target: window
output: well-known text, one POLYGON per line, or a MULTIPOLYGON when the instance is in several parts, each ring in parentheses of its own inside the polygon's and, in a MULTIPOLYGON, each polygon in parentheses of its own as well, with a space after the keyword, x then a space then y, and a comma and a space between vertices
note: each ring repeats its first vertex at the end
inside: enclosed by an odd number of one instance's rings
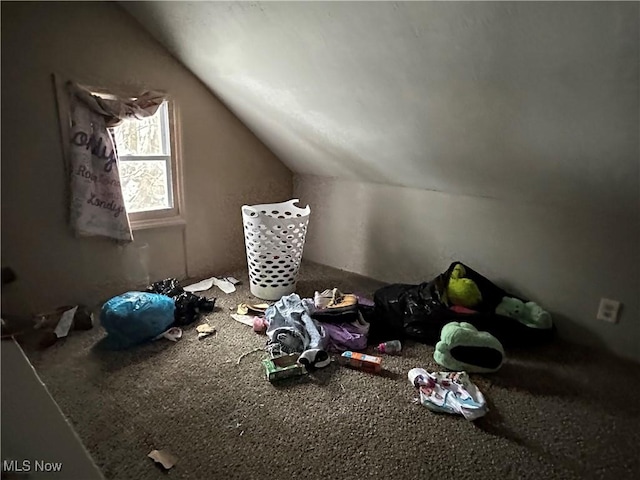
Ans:
POLYGON ((165 100, 153 116, 142 119, 125 120, 112 131, 119 159, 119 170, 125 203, 133 230, 173 224, 184 223, 180 217, 181 211, 177 133, 172 103, 165 100))
MULTIPOLYGON (((119 169, 121 184, 132 230, 185 224, 182 191, 182 181, 179 118, 175 104, 169 99, 162 104, 154 116, 142 119, 125 120, 119 125, 110 129, 119 158, 119 169)), ((67 171, 69 174, 69 150, 71 122, 69 97, 66 85, 69 79, 59 75, 53 74, 60 125, 62 144, 67 171)), ((104 98, 125 97, 131 95, 129 87, 122 88, 114 84, 107 88, 91 85, 83 82, 78 84, 95 95, 104 98)))

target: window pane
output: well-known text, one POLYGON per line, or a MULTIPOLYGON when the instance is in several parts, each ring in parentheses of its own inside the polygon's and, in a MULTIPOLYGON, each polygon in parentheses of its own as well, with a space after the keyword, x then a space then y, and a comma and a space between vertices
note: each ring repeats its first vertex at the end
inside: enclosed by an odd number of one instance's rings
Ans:
POLYGON ((119 162, 120 176, 125 202, 128 212, 134 212, 169 208, 173 207, 170 194, 167 168, 168 162, 164 160, 127 160, 119 162))
POLYGON ((121 124, 114 128, 115 140, 117 148, 117 152, 119 156, 130 155, 168 155, 171 153, 167 151, 168 142, 164 138, 168 134, 167 130, 168 122, 168 115, 167 102, 164 102, 153 116, 142 119, 136 119, 124 120, 121 124))

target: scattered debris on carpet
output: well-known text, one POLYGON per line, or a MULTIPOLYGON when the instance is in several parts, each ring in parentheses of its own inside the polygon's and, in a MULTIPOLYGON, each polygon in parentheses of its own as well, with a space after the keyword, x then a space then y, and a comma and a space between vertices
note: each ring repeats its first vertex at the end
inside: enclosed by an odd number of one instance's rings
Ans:
POLYGON ((212 280, 215 285, 226 294, 228 294, 232 293, 236 291, 236 288, 234 284, 226 279, 214 277, 212 280))
POLYGON ((246 315, 251 314, 259 316, 264 315, 266 310, 270 305, 266 303, 254 304, 250 304, 242 303, 237 306, 237 314, 242 315, 246 315))
POLYGON ((346 366, 373 373, 380 373, 382 369, 382 358, 380 357, 364 354, 358 352, 346 351, 340 356, 340 363, 346 366))
POLYGON ((255 316, 253 315, 241 314, 231 314, 230 316, 235 320, 240 323, 241 323, 250 327, 254 327, 254 320, 255 316))
POLYGON ((166 470, 170 470, 178 461, 177 457, 167 450, 152 450, 147 456, 159 464, 166 470))
POLYGON ((250 351, 246 352, 239 356, 239 357, 236 362, 237 365, 239 365, 243 358, 251 354, 258 352, 264 352, 265 349, 260 347, 261 348, 256 348, 250 351))
POLYGON ((392 341, 383 342, 379 344, 375 347, 375 351, 382 354, 397 355, 401 354, 402 348, 402 343, 398 340, 390 340, 392 341))
POLYGON ((264 303, 252 305, 250 304, 242 303, 237 306, 236 313, 231 315, 232 318, 237 321, 253 328, 254 332, 261 334, 265 334, 268 324, 264 316, 265 312, 270 304, 264 303))
POLYGON ((188 292, 194 293, 208 290, 212 288, 214 284, 213 279, 215 277, 210 277, 212 278, 205 279, 199 282, 184 287, 184 290, 188 292))
MULTIPOLYGON (((262 361, 268 381, 274 382, 280 379, 303 375, 314 368, 321 368, 331 362, 328 352, 340 353, 338 360, 341 365, 372 373, 382 373, 382 357, 368 354, 370 346, 378 355, 399 355, 402 351, 404 338, 436 346, 434 361, 452 372, 428 372, 422 369, 413 369, 409 374, 410 380, 420 392, 420 402, 432 411, 456 413, 472 420, 486 414, 488 410, 483 395, 471 381, 467 372, 489 373, 497 371, 504 362, 505 353, 502 341, 510 346, 542 343, 551 338, 551 316, 536 304, 513 296, 465 265, 454 261, 446 271, 431 281, 419 285, 391 284, 376 290, 373 302, 358 294, 344 293, 336 288, 316 291, 313 298, 301 298, 295 293, 282 297, 264 311, 264 322, 257 331, 265 325, 268 341, 265 349, 270 357, 262 361), (481 331, 474 323, 484 327, 481 331)), ((237 313, 247 315, 237 320, 249 325, 251 320, 246 304, 240 304, 237 313)))
POLYGON ((93 313, 84 304, 74 306, 63 306, 56 309, 51 312, 25 316, 3 315, 1 334, 3 339, 8 338, 13 338, 24 346, 40 349, 49 347, 69 335, 71 331, 88 330, 94 327, 93 313))
POLYGON ((256 316, 254 316, 252 322, 253 322, 252 326, 254 331, 255 332, 259 334, 266 334, 267 326, 268 328, 268 323, 264 317, 256 316))
POLYGON ((57 338, 61 338, 67 336, 71 328, 75 314, 78 309, 78 305, 69 310, 65 311, 62 315, 54 331, 57 338))
POLYGON ((183 332, 181 328, 177 327, 172 327, 165 332, 157 338, 164 338, 171 341, 176 342, 182 338, 183 334, 183 332))
POLYGON ((185 291, 193 293, 202 291, 206 291, 210 289, 215 285, 227 295, 236 291, 235 285, 242 283, 233 277, 210 277, 194 284, 189 285, 183 288, 185 291))
POLYGON ((199 325, 195 328, 198 333, 198 339, 201 339, 200 340, 205 338, 216 334, 216 328, 206 323, 199 325))
MULTIPOLYGON (((536 303, 514 296, 462 263, 454 261, 445 272, 419 285, 391 284, 376 290, 372 301, 359 293, 345 293, 336 287, 314 292, 313 298, 301 298, 296 292, 282 296, 273 303, 239 303, 231 315, 232 319, 267 337, 265 345, 243 353, 236 360, 238 366, 247 355, 260 352, 267 357, 259 360, 267 381, 274 383, 287 378, 300 377, 329 366, 335 353, 338 364, 368 373, 382 374, 383 355, 402 355, 404 339, 435 345, 434 361, 451 372, 431 372, 416 367, 408 372, 409 380, 419 394, 417 402, 434 412, 458 414, 472 421, 488 413, 484 396, 469 377, 468 373, 493 373, 505 362, 505 350, 514 346, 534 345, 550 340, 553 333, 552 316, 536 303)), ((204 313, 214 311, 216 300, 193 294, 216 287, 228 294, 234 292, 239 281, 232 277, 212 277, 183 288, 174 277, 154 283, 143 292, 129 292, 111 299, 103 305, 100 318, 108 336, 102 340, 113 350, 123 349, 158 338, 166 338, 175 342, 183 336, 182 328, 195 322, 204 313)), ((79 305, 59 308, 54 315, 43 315, 32 328, 46 330, 52 343, 68 335, 71 330, 93 327, 93 318, 86 308, 79 305)), ((178 460, 168 452, 155 450, 148 455, 169 470, 178 460)), ((216 334, 216 328, 205 321, 195 328, 199 340, 216 334)), ((3 319, 3 339, 10 330, 3 319)), ((390 358, 385 365, 393 365, 397 360, 390 358)))
POLYGON ((236 419, 233 419, 233 422, 230 426, 229 424, 229 428, 233 428, 237 429, 241 427, 242 425, 243 424, 236 419))
POLYGON ((274 358, 262 360, 262 364, 265 370, 267 380, 270 382, 293 377, 304 375, 308 373, 306 368, 298 362, 299 355, 294 353, 294 354, 285 355, 274 358))

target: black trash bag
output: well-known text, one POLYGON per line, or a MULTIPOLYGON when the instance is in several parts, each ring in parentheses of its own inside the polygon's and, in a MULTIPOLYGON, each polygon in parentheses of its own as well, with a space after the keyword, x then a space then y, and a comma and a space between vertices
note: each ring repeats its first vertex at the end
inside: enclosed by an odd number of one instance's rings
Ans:
POLYGON ((147 287, 146 291, 154 293, 162 294, 173 298, 184 292, 184 289, 180 285, 178 280, 174 278, 169 278, 164 280, 153 283, 147 287))
POLYGON ((152 284, 145 290, 148 292, 161 294, 174 299, 175 307, 174 317, 176 326, 183 326, 191 324, 199 317, 200 313, 214 311, 216 298, 208 299, 185 291, 180 285, 178 280, 174 278, 169 278, 152 284))
POLYGON ((425 282, 418 285, 404 284, 394 284, 383 287, 374 293, 374 311, 368 318, 371 324, 369 337, 371 342, 407 338, 434 346, 438 341, 443 326, 450 322, 466 322, 472 324, 479 330, 491 333, 506 347, 525 346, 546 342, 553 337, 554 329, 532 328, 512 318, 496 314, 495 310, 505 296, 515 297, 524 302, 528 301, 504 290, 471 268, 459 262, 453 262, 446 271, 429 282, 425 282), (455 266, 460 263, 465 269, 467 278, 474 280, 482 295, 482 302, 474 308, 475 314, 453 312, 446 303, 444 297, 451 273, 455 266))
POLYGON ((437 343, 442 327, 446 324, 449 313, 440 296, 440 292, 434 282, 426 282, 418 285, 408 284, 394 284, 383 287, 374 293, 374 308, 365 315, 365 320, 370 321, 369 343, 375 343, 395 339, 409 338, 424 343, 433 344, 437 343))

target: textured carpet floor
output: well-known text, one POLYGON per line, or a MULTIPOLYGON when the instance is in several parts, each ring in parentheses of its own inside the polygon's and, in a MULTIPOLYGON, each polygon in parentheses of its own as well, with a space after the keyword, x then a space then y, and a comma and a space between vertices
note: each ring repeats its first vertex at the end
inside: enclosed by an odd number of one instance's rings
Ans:
MULTIPOLYGON (((101 328, 76 333, 42 353, 29 353, 36 369, 108 479, 264 479, 464 478, 533 479, 637 478, 640 466, 638 450, 640 443, 640 376, 638 366, 598 353, 559 343, 522 352, 511 352, 505 365, 496 375, 471 375, 488 399, 491 412, 473 424, 460 417, 433 413, 412 402, 415 395, 405 376, 411 367, 438 369, 432 358, 433 347, 406 343, 402 357, 384 357, 385 375, 377 376, 333 365, 308 378, 291 380, 275 387, 266 381, 260 363, 263 353, 250 354, 237 366, 238 356, 264 344, 266 339, 228 317, 238 303, 253 300, 246 285, 230 296, 214 288, 205 294, 218 297, 217 310, 206 318, 219 330, 217 336, 199 341, 194 327, 185 331, 183 339, 176 344, 163 340, 125 352, 97 353, 91 347, 105 334, 101 328), (180 460, 166 475, 146 456, 151 449, 169 448, 180 460)), ((380 284, 369 279, 308 263, 302 269, 297 292, 304 296, 329 287, 371 294, 380 284)), ((245 281, 246 272, 231 273, 245 281)))

